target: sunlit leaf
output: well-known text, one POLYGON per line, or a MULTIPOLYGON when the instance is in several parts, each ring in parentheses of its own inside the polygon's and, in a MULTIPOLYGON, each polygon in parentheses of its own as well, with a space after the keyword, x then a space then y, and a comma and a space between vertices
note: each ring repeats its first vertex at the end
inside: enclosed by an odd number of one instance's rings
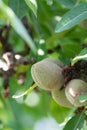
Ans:
POLYGON ((18 95, 13 95, 12 98, 19 98, 30 93, 37 85, 35 84, 30 87, 28 88, 30 89, 28 89, 24 92, 18 95))
POLYGON ((1 1, 3 0, 0 0, 0 12, 5 16, 7 20, 9 20, 11 24, 14 29, 26 42, 35 54, 37 50, 35 45, 34 44, 33 40, 31 38, 27 32, 27 31, 20 20, 19 20, 17 16, 16 18, 16 16, 12 10, 1 1))
POLYGON ((37 4, 36 0, 25 0, 25 1, 30 9, 32 10, 36 17, 37 15, 37 4))
POLYGON ((85 114, 83 112, 81 113, 77 115, 76 115, 69 120, 65 126, 63 130, 81 130, 82 126, 83 128, 85 118, 85 114))
POLYGON ((87 60, 87 48, 83 49, 79 54, 79 55, 72 59, 71 64, 72 65, 73 65, 77 62, 81 60, 87 60))
POLYGON ((76 7, 71 10, 65 14, 64 15, 61 20, 60 20, 56 26, 55 32, 61 32, 70 28, 76 25, 87 18, 87 2, 86 2, 84 3, 83 3, 76 7))
POLYGON ((82 56, 76 56, 72 61, 71 65, 73 65, 80 60, 87 60, 87 54, 86 54, 82 56))

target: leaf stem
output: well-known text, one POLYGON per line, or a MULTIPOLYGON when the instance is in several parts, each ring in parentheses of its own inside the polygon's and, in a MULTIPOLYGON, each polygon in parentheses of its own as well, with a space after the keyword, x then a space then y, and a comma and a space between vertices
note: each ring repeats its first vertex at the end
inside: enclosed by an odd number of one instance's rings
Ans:
POLYGON ((38 86, 34 83, 31 87, 28 88, 30 89, 28 89, 23 93, 19 95, 13 95, 12 98, 19 98, 30 93, 35 87, 36 87, 38 86))

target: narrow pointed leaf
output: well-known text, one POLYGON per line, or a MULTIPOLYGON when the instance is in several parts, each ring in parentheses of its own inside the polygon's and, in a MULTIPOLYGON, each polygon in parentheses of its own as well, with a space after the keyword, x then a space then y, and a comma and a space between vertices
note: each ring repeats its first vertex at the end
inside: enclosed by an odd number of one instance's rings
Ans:
POLYGON ((65 14, 62 18, 58 23, 56 26, 55 32, 61 32, 65 30, 69 29, 74 26, 76 25, 87 18, 87 2, 86 2, 84 3, 83 3, 74 8, 65 14))
POLYGON ((37 15, 37 4, 36 0, 25 0, 25 1, 28 6, 33 12, 36 17, 37 15))
POLYGON ((62 4, 67 7, 69 8, 73 8, 71 7, 75 6, 76 2, 76 0, 56 0, 61 4, 62 4))
POLYGON ((85 114, 83 112, 79 114, 74 116, 74 117, 71 118, 65 126, 63 130, 81 130, 82 126, 83 128, 85 118, 85 114))
POLYGON ((82 56, 76 56, 72 61, 71 65, 73 65, 77 62, 81 60, 87 60, 87 54, 86 54, 82 56))
POLYGON ((11 24, 11 25, 14 29, 24 40, 29 46, 34 53, 35 53, 35 55, 37 50, 35 45, 33 41, 27 32, 27 31, 20 20, 19 21, 18 16, 17 18, 14 12, 13 12, 11 8, 7 7, 3 2, 4 1, 0 0, 0 11, 6 19, 7 20, 9 20, 11 24))
POLYGON ((83 49, 79 54, 79 55, 72 59, 71 64, 72 65, 73 65, 77 62, 81 60, 87 60, 87 48, 83 49))

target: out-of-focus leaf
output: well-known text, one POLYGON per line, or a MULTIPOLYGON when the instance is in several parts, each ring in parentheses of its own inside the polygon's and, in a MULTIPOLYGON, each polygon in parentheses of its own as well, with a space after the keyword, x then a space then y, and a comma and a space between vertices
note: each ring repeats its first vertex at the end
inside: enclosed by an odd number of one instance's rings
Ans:
POLYGON ((10 0, 3 0, 4 3, 8 5, 8 1, 10 0))
POLYGON ((75 7, 76 1, 77 0, 57 0, 57 1, 67 7, 72 8, 74 5, 75 7))
POLYGON ((23 130, 25 130, 23 129, 28 130, 28 129, 31 130, 32 127, 35 121, 36 116, 35 118, 33 115, 33 111, 29 112, 29 107, 25 106, 24 104, 20 104, 16 102, 16 101, 11 98, 9 98, 9 103, 8 101, 9 105, 10 109, 9 107, 10 110, 8 110, 12 112, 13 119, 10 119, 10 120, 9 124, 11 128, 14 128, 11 130, 20 130, 18 129, 23 130))
POLYGON ((66 116, 68 116, 68 115, 70 111, 70 110, 71 109, 60 106, 57 104, 52 100, 51 103, 51 113, 54 118, 59 122, 57 123, 60 123, 64 122, 66 116))
POLYGON ((76 115, 69 120, 65 126, 63 130, 81 130, 82 126, 83 128, 85 118, 85 114, 83 112, 81 113, 77 115, 76 115))
POLYGON ((83 49, 79 54, 79 55, 74 58, 73 59, 71 63, 71 65, 73 65, 80 60, 87 60, 87 48, 83 49))
POLYGON ((82 50, 81 51, 79 54, 79 56, 87 54, 87 48, 86 48, 82 50))
POLYGON ((72 60, 71 65, 73 65, 80 60, 87 60, 87 54, 86 54, 82 56, 77 56, 72 60))
POLYGON ((0 20, 0 26, 3 26, 4 24, 2 20, 0 20))
POLYGON ((46 0, 46 1, 48 5, 52 5, 53 4, 53 0, 46 0))
POLYGON ((26 42, 35 54, 36 54, 37 50, 35 45, 33 41, 27 32, 27 31, 24 27, 20 20, 18 19, 14 13, 9 7, 4 4, 2 0, 0 0, 0 12, 5 16, 7 20, 9 20, 11 24, 14 29, 26 42))
POLYGON ((56 26, 55 32, 61 32, 70 28, 76 25, 87 18, 87 2, 86 2, 84 3, 83 3, 74 8, 65 14, 62 18, 58 23, 56 26))
POLYGON ((79 44, 75 43, 71 42, 73 43, 67 43, 69 42, 61 44, 62 52, 64 55, 65 56, 68 58, 70 58, 74 56, 80 52, 81 50, 81 46, 79 44))
POLYGON ((25 1, 30 9, 32 10, 35 16, 37 16, 37 4, 36 0, 25 0, 25 1))
POLYGON ((18 17, 23 18, 21 17, 25 16, 28 10, 28 8, 24 0, 20 1, 22 0, 9 0, 9 5, 18 17))
POLYGON ((87 100, 87 95, 81 95, 80 97, 79 95, 79 99, 82 103, 84 100, 87 100))
POLYGON ((25 83, 24 81, 25 91, 27 89, 32 85, 33 81, 31 74, 31 67, 30 67, 27 69, 25 83))
POLYGON ((32 85, 33 81, 33 80, 31 76, 31 69, 30 67, 27 71, 26 77, 25 81, 23 85, 19 85, 16 78, 10 78, 10 82, 9 85, 10 83, 11 92, 11 96, 14 98, 18 98, 28 94, 37 86, 36 84, 32 85), (20 94, 15 94, 17 92, 20 94))
POLYGON ((24 92, 18 95, 13 95, 12 98, 19 98, 30 93, 37 85, 35 84, 30 87, 28 88, 30 89, 28 89, 24 92))

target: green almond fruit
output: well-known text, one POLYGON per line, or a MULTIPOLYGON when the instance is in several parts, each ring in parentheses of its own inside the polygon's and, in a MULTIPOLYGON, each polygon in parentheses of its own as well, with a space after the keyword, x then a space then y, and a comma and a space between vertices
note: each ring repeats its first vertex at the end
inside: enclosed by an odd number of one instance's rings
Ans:
POLYGON ((47 60, 43 60, 39 62, 38 62, 32 66, 31 71, 32 76, 37 85, 41 88, 45 90, 52 90, 58 88, 59 90, 62 86, 64 82, 64 78, 62 72, 62 68, 56 64, 46 59, 47 60))
POLYGON ((43 60, 47 61, 46 60, 50 62, 52 62, 56 64, 60 67, 61 67, 65 66, 63 64, 59 59, 55 58, 47 58, 43 60))
POLYGON ((65 107, 72 108, 73 106, 68 100, 66 97, 65 93, 65 89, 59 90, 60 89, 56 89, 51 92, 52 94, 52 96, 55 102, 61 106, 65 107))
POLYGON ((65 89, 65 93, 67 98, 70 102, 72 104, 77 107, 78 107, 82 106, 87 105, 87 101, 85 99, 83 102, 79 100, 79 96, 86 94, 87 94, 87 83, 85 81, 78 79, 74 79, 70 81, 67 85, 65 89))

